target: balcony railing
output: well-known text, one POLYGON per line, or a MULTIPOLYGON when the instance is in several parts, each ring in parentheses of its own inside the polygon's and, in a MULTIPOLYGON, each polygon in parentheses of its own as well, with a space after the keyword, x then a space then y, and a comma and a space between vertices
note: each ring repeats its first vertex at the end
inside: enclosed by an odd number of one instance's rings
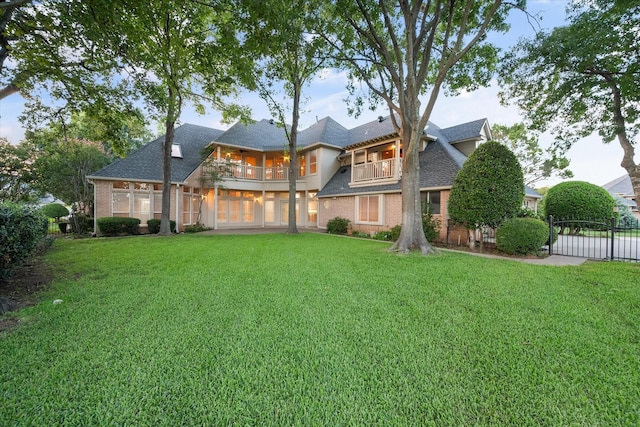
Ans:
POLYGON ((286 166, 264 167, 223 162, 216 162, 203 166, 203 173, 209 173, 214 172, 223 178, 232 178, 245 180, 268 181, 288 181, 289 168, 286 166))
POLYGON ((380 180, 391 179, 399 177, 399 167, 400 163, 395 159, 387 159, 378 161, 355 165, 353 168, 353 182, 363 182, 380 180))

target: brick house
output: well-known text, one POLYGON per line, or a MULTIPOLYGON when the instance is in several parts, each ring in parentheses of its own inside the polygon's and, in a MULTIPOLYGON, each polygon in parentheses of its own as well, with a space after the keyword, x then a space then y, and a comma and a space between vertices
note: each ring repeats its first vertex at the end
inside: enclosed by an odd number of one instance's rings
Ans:
MULTIPOLYGON (((184 230, 185 226, 199 222, 210 228, 232 228, 281 227, 287 225, 289 205, 287 140, 283 129, 270 120, 262 120, 249 125, 237 124, 225 131, 189 124, 176 127, 172 155, 171 200, 171 219, 176 221, 178 231, 184 230), (212 167, 218 167, 223 181, 210 184, 200 178, 212 167), (208 152, 207 163, 202 155, 208 152)), ((370 232, 389 229, 401 222, 401 196, 400 191, 402 146, 388 116, 349 130, 328 116, 298 134, 296 211, 297 225, 302 228, 325 228, 328 220, 338 216, 350 219, 355 230, 370 232)), ((162 136, 139 149, 124 159, 112 163, 89 177, 95 187, 95 218, 111 216, 139 217, 142 227, 149 218, 160 218, 162 189, 162 136)), ((447 201, 454 178, 469 154, 481 143, 491 138, 490 128, 486 118, 443 129, 430 122, 426 131, 420 153, 421 175, 421 197, 433 206, 435 215, 444 221, 447 217, 447 201)), ((535 210, 541 196, 527 188, 526 203, 535 210)), ((443 226, 442 239, 446 232, 443 226)))

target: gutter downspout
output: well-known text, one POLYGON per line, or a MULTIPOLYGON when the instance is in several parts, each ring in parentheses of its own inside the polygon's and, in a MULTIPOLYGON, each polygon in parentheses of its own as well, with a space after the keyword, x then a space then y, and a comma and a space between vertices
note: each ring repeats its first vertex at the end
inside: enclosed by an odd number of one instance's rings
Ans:
POLYGON ((176 227, 175 231, 177 235, 179 232, 179 191, 180 185, 178 182, 176 185, 176 227))

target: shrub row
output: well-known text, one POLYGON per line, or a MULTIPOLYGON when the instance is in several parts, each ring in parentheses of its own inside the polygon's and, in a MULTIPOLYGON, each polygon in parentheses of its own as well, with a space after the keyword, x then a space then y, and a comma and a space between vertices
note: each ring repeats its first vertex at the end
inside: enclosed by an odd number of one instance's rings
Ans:
POLYGON ((136 218, 120 217, 105 217, 97 219, 97 225, 101 235, 106 236, 131 235, 140 234, 139 228, 140 220, 136 218))
POLYGON ((6 204, 0 204, 0 277, 6 277, 10 274, 14 267, 18 266, 33 253, 40 243, 45 240, 48 225, 47 218, 35 208, 20 205, 6 204))
MULTIPOLYGON (((160 228, 161 220, 159 219, 149 219, 147 222, 148 230, 149 234, 157 234, 160 232, 160 228)), ((176 228, 176 222, 172 220, 170 220, 170 230, 171 232, 175 232, 176 228)))

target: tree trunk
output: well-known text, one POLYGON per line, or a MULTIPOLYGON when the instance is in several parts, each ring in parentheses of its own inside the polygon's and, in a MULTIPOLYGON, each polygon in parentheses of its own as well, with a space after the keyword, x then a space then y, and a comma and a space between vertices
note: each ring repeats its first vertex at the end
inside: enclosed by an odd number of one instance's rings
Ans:
POLYGON ((289 139, 289 155, 290 159, 289 170, 289 200, 288 223, 287 234, 298 234, 296 215, 296 202, 297 180, 297 133, 299 118, 299 107, 302 83, 297 81, 293 85, 294 87, 292 122, 292 127, 289 139))
POLYGON ((635 154, 634 144, 629 139, 626 130, 626 120, 623 114, 622 101, 622 96, 617 83, 611 74, 605 73, 601 74, 611 89, 613 100, 613 114, 616 127, 618 140, 624 152, 623 158, 620 165, 627 171, 635 196, 636 203, 640 205, 640 165, 637 165, 634 160, 635 154))
MULTIPOLYGON (((165 125, 165 138, 163 144, 163 169, 162 208, 160 230, 158 234, 166 236, 171 234, 170 221, 170 216, 171 178, 171 156, 175 125, 174 113, 171 100, 170 102, 165 125)), ((176 205, 179 202, 176 198, 176 205)), ((177 223, 178 218, 176 218, 176 227, 177 223)))
MULTIPOLYGON (((401 129, 401 134, 403 142, 403 147, 409 147, 404 152, 402 167, 402 178, 401 182, 402 196, 402 226, 399 238, 389 250, 404 253, 409 253, 412 249, 419 250, 424 255, 435 252, 432 247, 428 242, 425 236, 422 222, 420 190, 420 176, 418 150, 420 143, 421 135, 413 135, 412 131, 404 133, 401 129)), ((409 127, 403 124, 404 129, 408 131, 409 127)))

